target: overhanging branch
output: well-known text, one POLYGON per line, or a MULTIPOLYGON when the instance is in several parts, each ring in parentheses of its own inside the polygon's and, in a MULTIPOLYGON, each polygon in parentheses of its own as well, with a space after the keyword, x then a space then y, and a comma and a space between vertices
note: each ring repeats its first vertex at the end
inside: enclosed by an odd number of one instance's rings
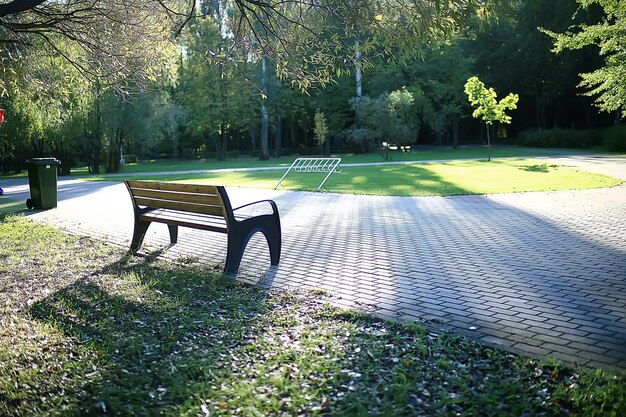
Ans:
POLYGON ((47 0, 15 0, 4 4, 0 4, 0 18, 11 15, 22 13, 31 10, 45 2, 47 0))

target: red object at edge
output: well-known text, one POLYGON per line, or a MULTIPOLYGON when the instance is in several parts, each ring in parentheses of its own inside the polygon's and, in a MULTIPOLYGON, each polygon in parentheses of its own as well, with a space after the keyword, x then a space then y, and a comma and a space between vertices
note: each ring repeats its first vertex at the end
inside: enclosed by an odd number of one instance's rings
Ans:
POLYGON ((5 111, 4 109, 0 109, 0 123, 3 123, 4 121, 4 117, 5 111))

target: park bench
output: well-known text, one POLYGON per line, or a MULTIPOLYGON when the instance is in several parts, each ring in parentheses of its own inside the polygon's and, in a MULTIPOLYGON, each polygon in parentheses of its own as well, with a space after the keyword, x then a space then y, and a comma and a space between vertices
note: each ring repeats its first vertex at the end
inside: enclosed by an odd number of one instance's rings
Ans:
POLYGON ((140 248, 148 228, 152 222, 164 223, 168 225, 171 244, 177 243, 178 226, 188 227, 227 234, 227 253, 225 265, 225 273, 230 274, 237 272, 245 249, 250 238, 257 232, 261 232, 267 240, 270 252, 271 265, 278 265, 281 249, 281 229, 278 208, 273 200, 262 200, 233 209, 224 186, 218 186, 126 180, 125 183, 132 199, 134 211, 134 231, 130 249, 134 253, 140 248), (269 203, 273 213, 250 216, 235 214, 238 210, 260 203, 269 203))

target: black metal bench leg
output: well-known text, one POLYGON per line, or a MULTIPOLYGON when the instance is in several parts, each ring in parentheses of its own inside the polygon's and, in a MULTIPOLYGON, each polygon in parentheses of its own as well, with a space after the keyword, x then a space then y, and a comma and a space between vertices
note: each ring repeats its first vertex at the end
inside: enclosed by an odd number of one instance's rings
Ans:
POLYGON ((234 274, 238 271, 245 248, 247 244, 247 239, 244 241, 240 239, 236 239, 229 235, 228 238, 227 250, 227 254, 225 264, 225 274, 234 274))
POLYGON ((147 230, 151 223, 151 222, 144 221, 140 220, 136 220, 135 222, 133 236, 131 244, 130 250, 134 253, 140 248, 146 234, 147 230))
POLYGON ((281 239, 280 232, 274 232, 270 234, 263 232, 268 244, 270 252, 271 265, 275 266, 279 264, 279 262, 281 251, 281 239))
POLYGON ((176 225, 168 225, 169 233, 170 237, 170 241, 172 245, 176 243, 177 243, 178 231, 178 226, 176 225))

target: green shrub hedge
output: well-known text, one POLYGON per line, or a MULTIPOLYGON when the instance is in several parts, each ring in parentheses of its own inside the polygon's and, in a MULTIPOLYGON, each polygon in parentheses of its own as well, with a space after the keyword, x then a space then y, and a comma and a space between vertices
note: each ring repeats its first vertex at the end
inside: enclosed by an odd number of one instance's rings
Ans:
POLYGON ((602 138, 599 130, 581 130, 559 129, 533 129, 521 132, 517 140, 517 144, 521 146, 538 147, 575 148, 584 148, 602 145, 602 138))
POLYGON ((610 151, 621 152, 626 152, 626 125, 616 125, 605 129, 602 131, 602 135, 603 143, 606 149, 610 151))
POLYGON ((584 148, 602 146, 608 151, 621 152, 626 151, 626 124, 621 124, 602 129, 579 130, 559 129, 533 129, 524 131, 519 134, 516 142, 518 146, 539 147, 570 148, 584 148))

